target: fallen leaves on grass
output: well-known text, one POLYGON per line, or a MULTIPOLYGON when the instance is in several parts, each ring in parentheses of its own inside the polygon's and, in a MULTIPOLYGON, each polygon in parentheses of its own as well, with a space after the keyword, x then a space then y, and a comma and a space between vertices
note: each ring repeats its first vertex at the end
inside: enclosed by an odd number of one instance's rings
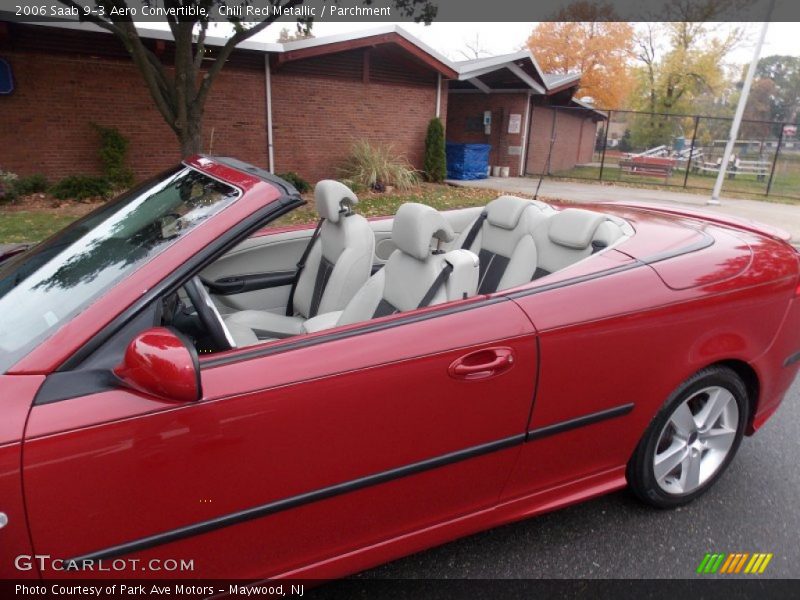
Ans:
MULTIPOLYGON (((370 192, 359 194, 359 202, 356 208, 358 213, 368 218, 394 215, 401 204, 415 202, 425 204, 442 211, 475 206, 483 206, 501 193, 494 190, 425 183, 407 192, 392 192, 380 193, 370 192)), ((307 204, 282 217, 271 225, 276 227, 315 222, 318 217, 314 207, 313 192, 303 196, 307 204)))
MULTIPOLYGON (((96 208, 103 202, 83 203, 60 202, 44 194, 37 194, 16 204, 0 206, 0 243, 37 242, 62 228, 72 221, 96 208)), ((372 217, 393 216, 402 203, 411 202, 422 203, 443 211, 476 206, 483 206, 504 192, 496 190, 453 186, 445 184, 424 183, 407 192, 361 193, 356 211, 368 218, 372 217)), ((270 228, 314 223, 318 218, 314 205, 313 192, 302 195, 307 203, 270 224, 270 228)), ((515 194, 522 197, 532 197, 528 194, 515 194)))

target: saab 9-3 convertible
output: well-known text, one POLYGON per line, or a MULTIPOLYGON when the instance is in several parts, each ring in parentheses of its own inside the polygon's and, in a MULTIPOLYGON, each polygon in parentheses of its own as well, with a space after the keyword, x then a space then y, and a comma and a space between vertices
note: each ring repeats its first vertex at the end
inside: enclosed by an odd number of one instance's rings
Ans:
POLYGON ((682 209, 608 202, 568 206, 503 195, 484 206, 441 212, 423 204, 405 203, 390 217, 369 220, 358 214, 358 196, 337 180, 320 181, 314 191, 317 226, 282 226, 274 221, 305 202, 292 186, 267 172, 233 159, 197 156, 115 199, 36 246, 9 251, 0 266, 0 571, 5 577, 68 577, 329 578, 343 575, 465 535, 628 487, 643 501, 665 509, 698 498, 723 474, 743 440, 774 414, 800 366, 800 256, 778 229, 682 209), (141 566, 168 559, 192 561, 192 573, 145 570, 141 566), (48 556, 50 563, 20 571, 17 556, 48 556))

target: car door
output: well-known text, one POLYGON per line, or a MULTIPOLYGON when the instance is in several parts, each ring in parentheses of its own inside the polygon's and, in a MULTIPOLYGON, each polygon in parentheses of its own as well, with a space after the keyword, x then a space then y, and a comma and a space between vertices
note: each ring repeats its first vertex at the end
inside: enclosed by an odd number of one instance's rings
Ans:
POLYGON ((505 498, 519 497, 527 493, 559 488, 566 494, 566 485, 580 481, 581 488, 593 488, 598 493, 624 484, 625 465, 655 410, 652 399, 665 398, 675 383, 656 376, 652 364, 669 365, 677 356, 653 340, 677 324, 655 319, 645 311, 663 300, 663 284, 652 269, 619 251, 610 250, 539 281, 528 288, 510 295, 533 320, 539 334, 540 368, 537 391, 528 427, 528 439, 504 494, 505 498))
MULTIPOLYGON (((24 484, 32 538, 37 552, 63 558, 88 557, 116 562, 127 574, 143 576, 187 576, 187 572, 164 572, 164 561, 192 561, 192 577, 256 578, 290 572, 494 505, 523 441, 535 380, 537 353, 532 323, 514 302, 499 298, 472 300, 201 359, 202 401, 174 405, 125 389, 114 389, 32 407, 24 447, 24 484)), ((59 577, 62 573, 45 571, 44 577, 59 577)))

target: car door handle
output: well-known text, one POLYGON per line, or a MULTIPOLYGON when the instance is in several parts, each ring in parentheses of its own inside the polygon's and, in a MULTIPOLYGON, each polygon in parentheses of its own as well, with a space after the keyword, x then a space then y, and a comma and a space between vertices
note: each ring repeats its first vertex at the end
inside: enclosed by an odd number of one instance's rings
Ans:
POLYGON ((450 376, 458 379, 471 380, 481 380, 496 376, 506 371, 512 367, 515 361, 513 349, 506 347, 495 347, 476 351, 461 357, 451 364, 448 371, 450 376))

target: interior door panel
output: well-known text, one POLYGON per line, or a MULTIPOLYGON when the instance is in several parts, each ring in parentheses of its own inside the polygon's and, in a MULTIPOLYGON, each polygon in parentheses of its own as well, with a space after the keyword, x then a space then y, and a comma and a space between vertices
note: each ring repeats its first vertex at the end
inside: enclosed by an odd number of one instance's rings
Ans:
POLYGON ((391 254, 397 247, 391 238, 391 232, 393 219, 382 219, 369 222, 375 235, 375 256, 373 262, 374 265, 381 265, 385 264, 391 254))
MULTIPOLYGON (((290 271, 294 272, 313 231, 313 227, 309 229, 296 230, 266 235, 252 236, 237 246, 203 271, 201 276, 210 281, 239 276, 272 274, 290 271)), ((283 314, 289 297, 290 284, 279 286, 267 287, 237 294, 214 295, 215 302, 222 312, 227 313, 239 310, 255 309, 283 314)))

